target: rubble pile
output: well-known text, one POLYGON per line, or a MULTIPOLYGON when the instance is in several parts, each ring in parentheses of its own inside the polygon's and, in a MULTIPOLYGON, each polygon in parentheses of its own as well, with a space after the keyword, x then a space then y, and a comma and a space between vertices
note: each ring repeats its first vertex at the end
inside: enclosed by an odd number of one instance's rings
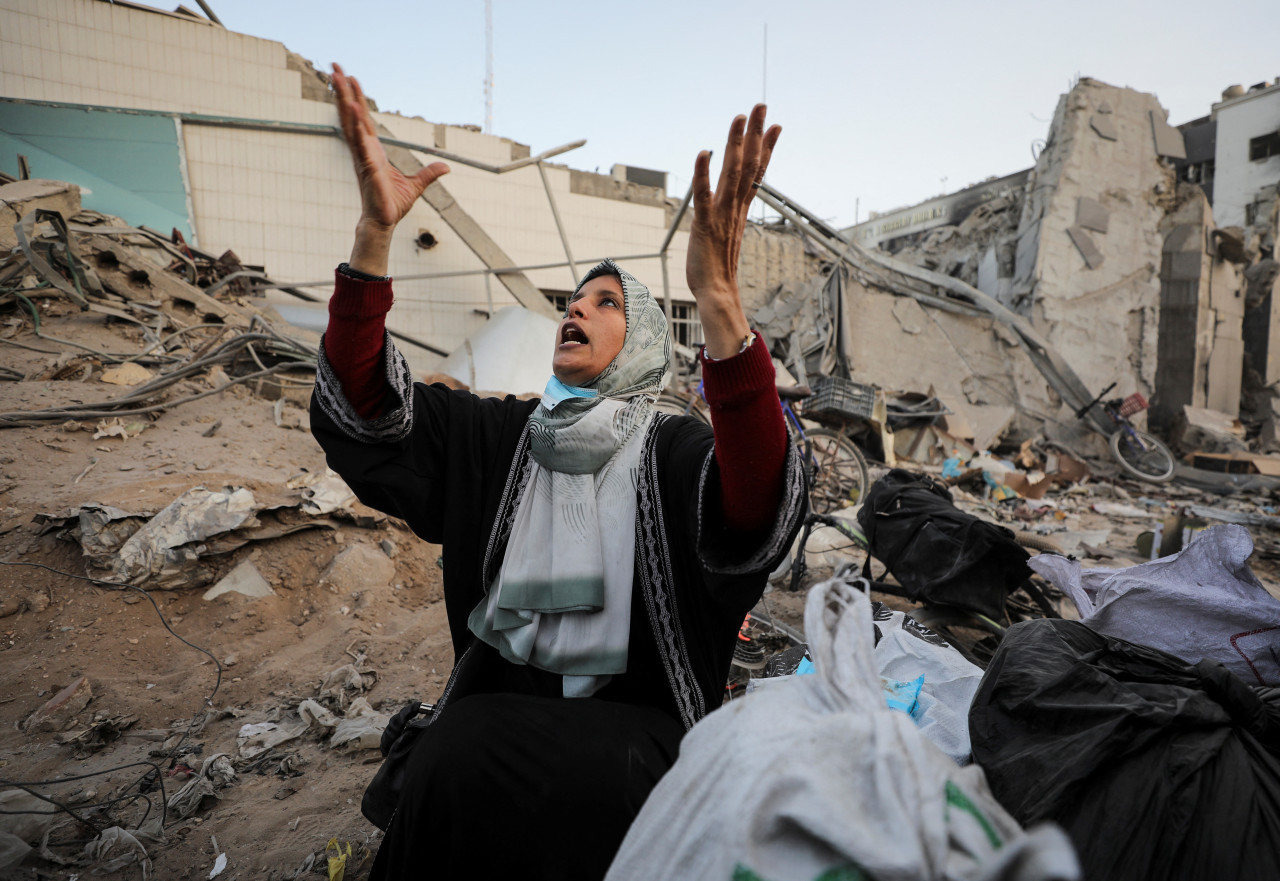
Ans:
POLYGON ((308 401, 314 373, 317 337, 286 324, 254 293, 264 283, 260 267, 245 267, 229 252, 217 257, 118 218, 81 210, 74 185, 22 180, 0 187, 0 434, 0 648, 6 724, 0 736, 0 798, 14 813, 0 818, 0 876, 19 878, 145 870, 152 878, 235 870, 279 879, 300 877, 340 852, 353 872, 376 845, 357 807, 386 718, 410 698, 442 689, 452 659, 440 592, 438 550, 411 538, 403 524, 361 505, 326 465, 309 432, 308 401), (241 734, 257 725, 267 749, 241 749, 241 734))
MULTIPOLYGON (((807 524, 766 598, 743 625, 737 694, 764 692, 754 709, 717 713, 687 741, 713 772, 694 775, 708 804, 742 806, 716 787, 727 779, 751 793, 756 776, 714 773, 729 748, 765 744, 772 759, 819 726, 836 744, 868 740, 868 752, 829 750, 797 763, 796 791, 822 792, 834 778, 818 764, 834 755, 875 760, 848 780, 902 766, 940 786, 920 801, 966 807, 949 836, 965 869, 1028 852, 1062 878, 1075 877, 1073 845, 1091 871, 1107 861, 1081 845, 1082 819, 1033 791, 991 731, 1014 725, 1046 757, 1061 751, 1035 719, 1020 719, 1024 684, 1003 679, 1023 652, 1080 671, 1105 648, 1115 667, 1084 671, 1101 683, 1136 668, 1159 670, 1158 686, 1203 709, 1208 691, 1227 703, 1147 731, 1153 742, 1180 744, 1183 723, 1273 749, 1280 597, 1280 378, 1248 329, 1271 318, 1280 200, 1250 228, 1216 229, 1203 192, 1172 175, 1177 142, 1155 97, 1085 79, 1064 97, 1025 189, 983 201, 962 220, 899 243, 892 256, 859 248, 761 183, 797 233, 778 254, 756 241, 751 317, 779 360, 779 383, 818 388, 797 422, 858 443, 880 484, 910 483, 928 498, 931 549, 914 568, 887 561, 870 479, 836 494, 830 518, 807 524), (945 565, 948 547, 966 558, 966 597, 921 570, 945 565), (782 728, 750 720, 771 705, 800 708, 782 728), (857 693, 876 713, 830 713, 857 693), (989 837, 996 825, 1016 847, 1001 856, 989 837), (770 635, 773 658, 753 641, 753 620, 770 635), (785 690, 812 673, 810 701, 785 690), (798 592, 821 581, 805 614, 798 592), (860 720, 847 731, 827 724, 840 715, 860 720), (1068 833, 1032 826, 1048 818, 1068 833)), ((82 208, 74 185, 22 180, 0 189, 0 431, 7 440, 0 468, 0 689, 12 696, 0 742, 0 780, 26 781, 0 794, 0 871, 57 865, 69 872, 238 872, 276 879, 358 870, 378 841, 357 807, 389 719, 407 703, 439 696, 454 656, 441 596, 439 549, 413 538, 403 523, 362 506, 310 439, 307 408, 319 340, 285 324, 255 293, 272 284, 261 269, 82 208)), ((547 328, 518 314, 495 320, 440 366, 452 384, 535 393, 547 328)), ((658 406, 704 419, 695 377, 683 376, 658 406)), ((795 813, 817 828, 848 806, 813 796, 795 813)), ((1125 763, 1125 779, 1159 781, 1162 765, 1125 763)), ((688 808, 674 770, 664 805, 688 808)), ((672 822, 637 824, 659 844, 672 822)), ((1159 706, 1135 705, 1134 716, 1161 722, 1159 706)), ((654 846, 624 849, 648 869, 654 846)), ((1094 796, 1112 786, 1080 770, 1094 796)), ((939 843, 917 829, 922 854, 939 843)), ((871 812, 841 830, 869 829, 871 812)))

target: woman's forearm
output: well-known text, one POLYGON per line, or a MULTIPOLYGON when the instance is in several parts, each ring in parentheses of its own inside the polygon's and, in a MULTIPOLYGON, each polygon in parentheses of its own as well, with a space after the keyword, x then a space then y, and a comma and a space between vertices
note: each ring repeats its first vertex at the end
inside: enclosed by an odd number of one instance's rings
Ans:
POLYGON ((383 348, 386 315, 391 307, 393 296, 390 281, 364 281, 353 278, 340 269, 335 275, 335 290, 329 304, 329 322, 324 338, 325 355, 340 384, 344 396, 362 418, 373 419, 380 415, 388 389, 383 348))
POLYGON ((750 332, 750 327, 741 305, 736 288, 716 292, 694 291, 699 307, 699 318, 703 331, 704 343, 708 356, 713 359, 722 360, 739 354, 750 332))
POLYGON ((702 363, 706 398, 710 406, 721 485, 720 503, 725 526, 734 531, 753 533, 766 528, 776 519, 783 488, 785 461, 789 439, 776 390, 773 364, 764 341, 757 336, 749 349, 724 361, 702 363))
POLYGON ((357 271, 379 277, 388 275, 390 247, 395 226, 387 227, 362 218, 357 225, 355 239, 348 265, 357 271))

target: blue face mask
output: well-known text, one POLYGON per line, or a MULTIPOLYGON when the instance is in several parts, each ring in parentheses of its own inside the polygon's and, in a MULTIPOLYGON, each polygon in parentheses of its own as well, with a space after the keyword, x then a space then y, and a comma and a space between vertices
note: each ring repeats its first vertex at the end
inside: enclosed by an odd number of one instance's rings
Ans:
POLYGON ((542 405, 549 411, 554 410, 557 405, 565 400, 575 397, 584 398, 596 397, 598 392, 594 389, 570 386, 562 382, 553 374, 547 384, 542 397, 542 405))

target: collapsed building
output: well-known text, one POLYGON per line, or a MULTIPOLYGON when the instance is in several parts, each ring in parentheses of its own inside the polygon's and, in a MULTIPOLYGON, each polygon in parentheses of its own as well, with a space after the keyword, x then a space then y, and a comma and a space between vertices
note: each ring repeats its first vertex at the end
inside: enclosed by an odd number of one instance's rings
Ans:
MULTIPOLYGON (((1119 397, 1136 393, 1151 399, 1150 422, 1157 430, 1170 431, 1188 406, 1240 416, 1243 390, 1245 410, 1265 415, 1263 431, 1274 437, 1270 403, 1276 382, 1272 298, 1276 282, 1276 184, 1280 179, 1280 159, 1271 162, 1266 134, 1218 141, 1219 152, 1244 154, 1244 139, 1254 165, 1247 226, 1215 224, 1215 213, 1235 222, 1238 211, 1214 208, 1201 184, 1190 179, 1183 133, 1171 125, 1155 96, 1085 78, 1061 98, 1035 167, 840 230, 821 231, 812 217, 796 223, 812 237, 825 238, 832 273, 809 284, 781 288, 759 318, 785 338, 794 315, 815 334, 813 318, 795 305, 831 288, 834 274, 843 299, 842 329, 825 337, 827 360, 811 355, 820 347, 800 341, 811 369, 833 368, 864 384, 934 394, 955 416, 943 424, 951 434, 985 448, 1011 428, 1021 437, 1040 432, 1081 443, 1091 434, 1074 413, 1110 385, 1119 397), (1049 370, 1027 342, 1027 331, 1038 335, 1059 362, 1049 370), (843 334, 840 358, 828 354, 843 334)), ((1246 95, 1229 95, 1214 111, 1226 115, 1234 101, 1280 98, 1280 87, 1262 84, 1246 95)), ((1280 129, 1279 100, 1274 115, 1254 124, 1280 129)))
MULTIPOLYGON (((79 185, 85 207, 167 235, 174 229, 186 243, 214 256, 232 249, 256 292, 266 291, 291 321, 322 330, 333 267, 347 255, 360 204, 325 74, 278 42, 239 34, 183 6, 172 12, 136 3, 99 0, 17 0, 5 7, 0 49, 0 171, 12 178, 54 179, 79 185)), ((552 317, 585 270, 604 257, 619 258, 666 298, 676 340, 686 347, 702 339, 696 306, 682 274, 689 216, 676 224, 682 201, 666 197, 666 174, 616 164, 610 174, 597 174, 549 161, 583 144, 566 130, 566 144, 538 152, 509 138, 482 133, 477 126, 434 123, 418 117, 380 111, 370 102, 390 159, 407 174, 438 158, 451 163, 452 175, 433 184, 398 229, 389 261, 399 305, 388 320, 413 368, 426 373, 498 311, 513 304, 552 317)), ((804 244, 788 232, 753 227, 742 247, 749 291, 810 270, 804 244)))
MULTIPOLYGON (((1280 179, 1280 87, 1267 84, 1228 92, 1209 117, 1174 129, 1154 96, 1084 78, 1060 102, 1035 166, 841 230, 828 229, 769 186, 762 192, 785 222, 748 225, 739 273, 744 303, 783 356, 804 352, 800 374, 844 376, 865 384, 935 397, 947 414, 937 427, 979 449, 1038 433, 1085 444, 1090 433, 1074 413, 1106 387, 1150 398, 1152 427, 1167 432, 1189 405, 1249 419, 1254 432, 1280 446, 1270 388, 1280 377, 1276 305, 1276 181, 1280 179)), ((345 254, 358 206, 325 75, 278 42, 237 34, 196 13, 100 0, 18 0, 6 13, 0 52, 17 61, 0 68, 0 171, 11 177, 55 178, 80 185, 85 207, 167 232, 212 255, 232 250, 239 284, 270 299, 294 323, 321 330, 331 269, 345 254), (209 63, 177 64, 181 54, 209 63)), ((679 270, 687 243, 688 199, 667 198, 664 174, 620 165, 604 176, 553 163, 580 141, 542 151, 465 126, 375 111, 390 157, 406 172, 441 157, 455 172, 432 186, 399 229, 390 259, 399 303, 389 322, 415 370, 426 374, 508 305, 551 317, 586 266, 607 255, 622 258, 664 295, 677 343, 687 347, 701 340, 696 305, 679 270)), ((912 436, 878 444, 928 459, 912 436)))

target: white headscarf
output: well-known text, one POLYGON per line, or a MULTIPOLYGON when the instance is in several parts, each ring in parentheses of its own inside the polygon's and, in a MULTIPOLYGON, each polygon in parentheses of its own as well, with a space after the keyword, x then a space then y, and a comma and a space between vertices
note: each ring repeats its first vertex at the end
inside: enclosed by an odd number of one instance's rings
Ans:
POLYGON ((596 276, 617 275, 623 287, 626 333, 620 352, 603 371, 583 388, 596 394, 556 400, 546 397, 530 417, 531 475, 518 505, 502 566, 487 596, 470 614, 469 629, 510 661, 564 675, 565 696, 589 696, 626 668, 634 562, 636 482, 644 436, 653 416, 653 405, 670 362, 672 342, 663 311, 645 286, 607 259, 585 275, 575 292, 596 276))

